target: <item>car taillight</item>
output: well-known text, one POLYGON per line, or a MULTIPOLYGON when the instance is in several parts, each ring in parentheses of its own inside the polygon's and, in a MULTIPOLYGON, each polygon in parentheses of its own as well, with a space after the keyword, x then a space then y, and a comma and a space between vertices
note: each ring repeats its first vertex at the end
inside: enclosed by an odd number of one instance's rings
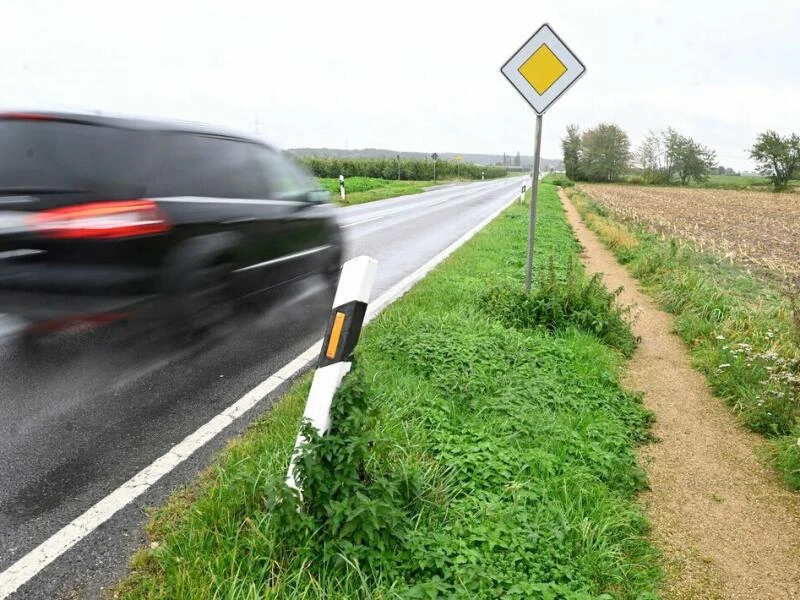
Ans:
POLYGON ((48 115, 32 113, 14 112, 0 112, 0 120, 18 120, 41 121, 46 121, 57 120, 53 117, 48 115))
POLYGON ((63 239, 115 239, 161 233, 171 230, 171 226, 166 216, 151 199, 89 203, 47 210, 33 214, 31 225, 33 230, 48 237, 63 239))

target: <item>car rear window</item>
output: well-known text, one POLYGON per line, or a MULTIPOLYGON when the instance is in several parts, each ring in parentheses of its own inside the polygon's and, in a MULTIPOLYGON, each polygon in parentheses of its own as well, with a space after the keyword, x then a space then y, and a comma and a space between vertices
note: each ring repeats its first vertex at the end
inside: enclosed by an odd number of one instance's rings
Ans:
POLYGON ((93 193, 111 198, 126 197, 200 196, 238 198, 258 198, 267 196, 266 184, 256 164, 254 145, 248 142, 201 134, 130 129, 57 121, 0 119, 0 194, 18 192, 77 191, 93 193))
POLYGON ((146 138, 154 136, 154 132, 126 132, 113 128, 52 121, 0 120, 0 191, 61 189, 84 191, 100 191, 113 186, 130 187, 140 182, 159 162, 157 144, 148 143, 146 138), (147 152, 141 151, 145 147, 149 148, 147 152))

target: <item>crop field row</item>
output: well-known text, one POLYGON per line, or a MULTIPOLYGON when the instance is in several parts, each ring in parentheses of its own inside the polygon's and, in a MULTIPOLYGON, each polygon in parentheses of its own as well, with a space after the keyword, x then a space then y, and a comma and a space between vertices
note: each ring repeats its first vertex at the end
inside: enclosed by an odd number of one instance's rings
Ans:
POLYGON ((767 270, 783 279, 800 277, 800 197, 793 195, 742 191, 623 186, 600 184, 581 184, 581 188, 616 217, 636 223, 654 232, 687 240, 697 244, 701 251, 710 252, 749 267, 767 270))

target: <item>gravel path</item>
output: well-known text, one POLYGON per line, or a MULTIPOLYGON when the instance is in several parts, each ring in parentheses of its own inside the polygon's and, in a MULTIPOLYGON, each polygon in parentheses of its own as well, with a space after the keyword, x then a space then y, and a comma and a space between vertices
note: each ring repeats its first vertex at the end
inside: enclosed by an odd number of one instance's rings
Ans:
POLYGON ((692 368, 684 344, 673 332, 673 317, 658 309, 654 301, 639 290, 636 282, 582 221, 562 190, 560 195, 569 220, 584 249, 583 259, 589 273, 601 272, 609 289, 624 287, 620 302, 637 307, 638 317, 632 329, 642 342, 629 365, 625 383, 630 388, 643 392, 645 405, 657 414, 653 432, 660 441, 641 449, 640 460, 647 472, 652 490, 640 495, 653 524, 653 540, 663 550, 667 575, 662 596, 674 599, 763 599, 800 600, 800 496, 787 490, 772 470, 759 462, 755 452, 764 439, 741 428, 730 409, 710 393, 703 376, 692 368))

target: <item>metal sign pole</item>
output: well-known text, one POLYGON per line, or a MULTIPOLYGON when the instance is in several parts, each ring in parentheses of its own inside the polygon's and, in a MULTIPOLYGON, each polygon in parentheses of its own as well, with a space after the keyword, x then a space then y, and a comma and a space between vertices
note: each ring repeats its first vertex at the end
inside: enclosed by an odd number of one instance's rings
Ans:
POLYGON ((537 210, 538 184, 542 126, 542 114, 536 114, 535 142, 532 175, 529 232, 526 268, 526 277, 525 281, 526 291, 530 292, 531 284, 532 265, 535 239, 535 229, 537 210))

